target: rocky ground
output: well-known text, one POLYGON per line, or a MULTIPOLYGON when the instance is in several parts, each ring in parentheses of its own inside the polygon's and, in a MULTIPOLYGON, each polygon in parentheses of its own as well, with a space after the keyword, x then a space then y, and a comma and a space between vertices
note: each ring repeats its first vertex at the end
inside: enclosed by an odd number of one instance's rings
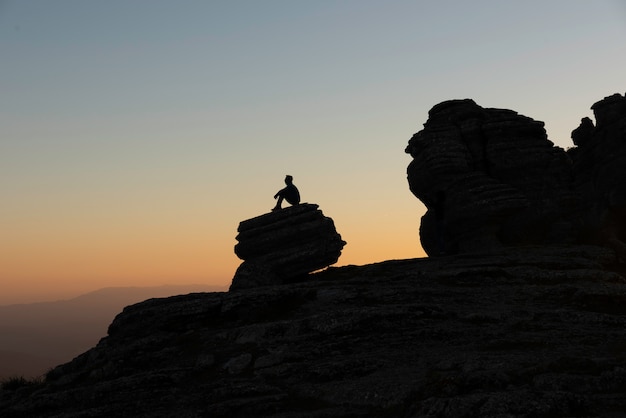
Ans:
POLYGON ((394 261, 370 265, 333 268, 311 276, 308 282, 263 287, 231 293, 200 293, 146 301, 126 308, 111 324, 108 335, 94 348, 70 362, 51 371, 42 384, 6 385, 0 392, 1 417, 361 417, 611 417, 626 416, 626 282, 611 250, 594 247, 513 248, 499 253, 394 261))

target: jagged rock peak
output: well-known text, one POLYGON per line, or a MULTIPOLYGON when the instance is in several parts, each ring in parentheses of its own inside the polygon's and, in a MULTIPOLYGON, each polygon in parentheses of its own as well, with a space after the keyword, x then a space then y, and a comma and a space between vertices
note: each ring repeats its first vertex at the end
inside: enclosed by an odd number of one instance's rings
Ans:
POLYGON ((569 149, 568 153, 573 161, 575 186, 582 199, 583 236, 586 241, 611 246, 626 259, 626 200, 626 139, 626 96, 616 93, 593 104, 592 108, 596 122, 595 126, 589 117, 584 117, 579 126, 572 133, 572 139, 576 147, 569 149))
MULTIPOLYGON (((599 129, 605 129, 614 123, 622 123, 626 115, 626 96, 616 93, 602 99, 591 106, 599 129)), ((571 137, 575 145, 579 147, 584 147, 590 144, 590 141, 595 133, 596 127, 593 122, 589 117, 583 117, 579 126, 572 132, 571 137)))
POLYGON ((597 125, 601 127, 622 120, 626 114, 626 95, 622 95, 616 92, 615 94, 608 96, 593 104, 591 108, 593 109, 597 125))
POLYGON ((337 232, 332 219, 325 216, 316 204, 303 203, 243 221, 239 224, 235 254, 244 261, 236 271, 230 290, 238 290, 266 285, 282 284, 306 279, 308 273, 324 268, 337 262, 345 243, 337 232))

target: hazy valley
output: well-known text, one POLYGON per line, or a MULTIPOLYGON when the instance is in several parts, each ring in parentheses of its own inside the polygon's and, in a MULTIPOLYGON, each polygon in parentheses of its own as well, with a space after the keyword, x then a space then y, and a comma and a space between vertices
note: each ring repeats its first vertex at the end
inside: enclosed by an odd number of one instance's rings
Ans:
POLYGON ((0 379, 16 376, 33 377, 39 376, 55 366, 70 361, 76 356, 96 345, 100 339, 107 335, 107 328, 117 314, 126 306, 151 298, 198 292, 226 291, 225 287, 202 285, 170 285, 154 287, 122 287, 106 288, 91 292, 72 299, 37 303, 0 306, 0 379))

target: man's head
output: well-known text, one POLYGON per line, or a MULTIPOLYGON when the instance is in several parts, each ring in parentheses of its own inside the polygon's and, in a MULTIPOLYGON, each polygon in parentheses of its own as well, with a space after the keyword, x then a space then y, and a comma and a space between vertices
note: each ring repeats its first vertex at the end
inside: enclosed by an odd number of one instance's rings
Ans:
POLYGON ((285 180, 284 180, 286 184, 291 184, 293 180, 293 177, 290 175, 286 175, 285 180))

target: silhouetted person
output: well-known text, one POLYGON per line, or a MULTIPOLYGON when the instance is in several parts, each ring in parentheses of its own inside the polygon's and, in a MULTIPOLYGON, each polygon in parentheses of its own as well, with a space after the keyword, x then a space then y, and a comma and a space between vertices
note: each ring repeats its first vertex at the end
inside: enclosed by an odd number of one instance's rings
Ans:
POLYGON ((271 211, 276 211, 281 209, 282 201, 285 200, 292 205, 297 205, 300 201, 300 196, 299 192, 297 188, 293 183, 293 178, 291 175, 287 175, 285 178, 286 187, 277 192, 274 198, 278 200, 276 206, 271 211))

